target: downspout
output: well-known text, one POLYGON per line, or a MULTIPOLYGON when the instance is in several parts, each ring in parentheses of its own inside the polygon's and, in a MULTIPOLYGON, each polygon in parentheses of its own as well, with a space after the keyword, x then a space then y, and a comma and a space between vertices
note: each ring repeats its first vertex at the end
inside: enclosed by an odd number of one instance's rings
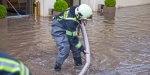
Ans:
POLYGON ((89 43, 86 31, 83 23, 81 24, 80 24, 83 36, 84 40, 84 42, 86 50, 89 54, 86 54, 86 62, 83 68, 79 74, 80 75, 84 75, 88 69, 90 65, 90 50, 89 43))

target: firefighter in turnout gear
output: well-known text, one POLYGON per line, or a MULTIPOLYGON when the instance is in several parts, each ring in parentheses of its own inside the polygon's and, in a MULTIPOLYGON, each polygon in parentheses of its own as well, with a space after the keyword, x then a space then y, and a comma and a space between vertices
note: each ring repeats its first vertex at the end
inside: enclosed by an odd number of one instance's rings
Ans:
POLYGON ((0 52, 0 75, 31 75, 31 73, 30 73, 28 68, 20 61, 17 60, 11 56, 1 51, 0 52))
POLYGON ((56 42, 57 47, 59 50, 58 55, 56 60, 56 64, 54 68, 56 72, 61 70, 61 67, 64 61, 68 56, 71 49, 73 55, 74 61, 76 66, 80 66, 82 65, 81 52, 85 53, 83 54, 88 54, 88 53, 85 49, 85 48, 80 42, 77 36, 77 30, 76 30, 79 24, 82 20, 91 16, 92 14, 92 9, 86 4, 80 4, 82 5, 72 6, 71 7, 67 9, 63 12, 56 16, 54 18, 52 25, 52 29, 51 33, 54 38, 56 42))

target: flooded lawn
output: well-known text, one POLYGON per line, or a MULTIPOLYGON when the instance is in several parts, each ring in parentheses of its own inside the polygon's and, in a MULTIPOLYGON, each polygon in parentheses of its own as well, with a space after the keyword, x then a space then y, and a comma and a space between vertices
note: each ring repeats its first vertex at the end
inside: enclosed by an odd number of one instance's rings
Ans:
MULTIPOLYGON (((115 20, 108 21, 104 19, 105 18, 98 13, 99 12, 95 12, 93 16, 93 20, 88 21, 88 25, 86 27, 89 41, 90 45, 91 55, 91 63, 90 67, 87 72, 86 75, 150 75, 150 20, 150 5, 143 5, 141 6, 124 8, 120 8, 116 10, 116 15, 115 20)), ((8 53, 14 57, 20 60, 26 64, 29 68, 32 71, 33 75, 77 75, 81 71, 81 67, 75 67, 74 64, 72 57, 72 56, 71 52, 70 55, 65 61, 62 67, 62 71, 59 73, 57 73, 53 70, 58 50, 56 47, 55 41, 54 40, 50 34, 51 30, 51 25, 52 21, 51 18, 47 17, 38 17, 28 16, 30 17, 14 18, 9 18, 8 20, 9 22, 7 26, 0 26, 0 49, 8 53)), ((85 56, 83 56, 83 61, 85 64, 85 56)), ((80 35, 80 39, 83 43, 83 39, 80 35)))

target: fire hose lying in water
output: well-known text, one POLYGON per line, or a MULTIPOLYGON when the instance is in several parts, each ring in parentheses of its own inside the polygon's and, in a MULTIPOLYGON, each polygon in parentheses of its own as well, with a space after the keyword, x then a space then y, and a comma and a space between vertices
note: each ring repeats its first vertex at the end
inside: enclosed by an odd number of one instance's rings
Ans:
POLYGON ((90 50, 89 43, 87 35, 84 24, 82 21, 81 24, 79 23, 81 28, 84 40, 85 48, 88 53, 87 55, 86 53, 86 62, 83 68, 80 72, 79 75, 84 75, 88 69, 90 65, 90 50))

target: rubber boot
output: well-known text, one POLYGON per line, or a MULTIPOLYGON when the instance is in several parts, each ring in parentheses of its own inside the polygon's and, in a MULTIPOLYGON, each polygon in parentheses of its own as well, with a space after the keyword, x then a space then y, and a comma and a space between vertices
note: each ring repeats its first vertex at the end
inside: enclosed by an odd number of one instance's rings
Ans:
POLYGON ((76 66, 82 66, 82 61, 81 57, 74 57, 74 61, 76 66))
POLYGON ((56 62, 55 68, 54 66, 55 71, 61 71, 61 65, 60 64, 56 62))

